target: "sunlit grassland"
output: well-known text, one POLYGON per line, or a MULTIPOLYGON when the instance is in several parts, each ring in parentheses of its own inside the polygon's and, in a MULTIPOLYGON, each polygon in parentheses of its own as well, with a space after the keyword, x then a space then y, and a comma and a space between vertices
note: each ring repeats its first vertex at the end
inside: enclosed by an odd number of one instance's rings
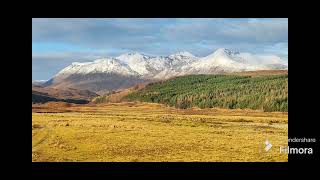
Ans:
POLYGON ((288 161, 288 155, 279 153, 279 147, 287 145, 288 137, 288 112, 263 112, 248 110, 204 109, 180 109, 170 108, 163 105, 150 103, 115 103, 113 104, 85 105, 75 105, 68 107, 47 107, 41 109, 42 113, 38 113, 33 108, 32 117, 32 161, 102 161, 106 162, 113 161, 119 162, 152 161, 205 161, 224 162, 243 161, 247 162, 265 161, 269 162, 276 161, 288 161), (264 152, 264 143, 268 139, 273 145, 271 151, 264 152))

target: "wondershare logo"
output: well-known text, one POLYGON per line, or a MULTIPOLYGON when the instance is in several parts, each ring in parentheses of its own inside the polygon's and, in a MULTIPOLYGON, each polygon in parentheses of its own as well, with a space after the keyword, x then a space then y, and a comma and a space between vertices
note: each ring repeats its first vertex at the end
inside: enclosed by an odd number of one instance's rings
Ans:
POLYGON ((267 140, 265 142, 265 146, 264 150, 267 152, 272 148, 272 144, 267 140))

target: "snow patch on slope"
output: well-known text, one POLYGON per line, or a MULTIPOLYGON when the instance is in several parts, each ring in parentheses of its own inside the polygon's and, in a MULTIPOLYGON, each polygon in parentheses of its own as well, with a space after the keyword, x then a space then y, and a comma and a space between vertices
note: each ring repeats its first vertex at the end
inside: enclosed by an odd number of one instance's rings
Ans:
POLYGON ((132 76, 139 75, 134 71, 126 64, 117 59, 113 58, 101 58, 103 59, 98 59, 92 62, 82 62, 84 63, 75 62, 65 68, 59 72, 56 76, 67 76, 73 74, 81 74, 100 73, 112 73, 124 75, 128 76, 132 76))

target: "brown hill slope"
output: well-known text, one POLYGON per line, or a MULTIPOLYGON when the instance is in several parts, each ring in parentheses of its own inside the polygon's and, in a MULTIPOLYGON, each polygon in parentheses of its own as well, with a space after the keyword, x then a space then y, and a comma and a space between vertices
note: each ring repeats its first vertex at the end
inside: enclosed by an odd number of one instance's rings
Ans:
POLYGON ((98 96, 96 93, 86 90, 81 90, 70 88, 60 89, 56 88, 44 87, 37 86, 33 86, 32 89, 32 91, 34 91, 52 96, 56 98, 63 99, 81 99, 90 100, 98 96))
POLYGON ((227 73, 231 75, 236 75, 251 76, 257 76, 272 75, 277 75, 288 74, 288 70, 262 70, 258 71, 247 71, 243 72, 227 73))
POLYGON ((63 102, 76 103, 83 104, 88 103, 94 98, 98 96, 97 94, 87 90, 80 90, 69 88, 63 89, 59 89, 47 87, 36 86, 32 86, 32 102, 35 103, 39 103, 52 102, 50 101, 56 102, 60 101, 63 102))
POLYGON ((145 87, 147 83, 140 83, 132 87, 125 89, 117 91, 114 91, 110 93, 106 94, 102 96, 97 97, 92 100, 93 103, 115 103, 122 102, 123 98, 124 97, 128 95, 128 94, 132 92, 137 91, 144 88, 145 87))

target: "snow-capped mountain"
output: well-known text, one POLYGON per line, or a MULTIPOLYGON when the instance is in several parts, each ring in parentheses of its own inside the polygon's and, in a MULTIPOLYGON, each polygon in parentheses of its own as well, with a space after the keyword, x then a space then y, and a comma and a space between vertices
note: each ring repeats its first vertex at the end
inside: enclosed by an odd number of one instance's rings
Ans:
POLYGON ((73 63, 69 66, 63 69, 45 84, 60 87, 72 87, 91 90, 96 92, 102 90, 111 90, 128 87, 133 85, 136 83, 169 78, 176 76, 191 74, 215 74, 229 72, 251 71, 258 70, 287 69, 288 63, 277 56, 273 55, 255 55, 248 53, 242 53, 223 48, 220 48, 208 56, 202 57, 197 57, 188 52, 182 51, 165 57, 161 56, 150 56, 142 54, 136 52, 123 54, 117 57, 98 59, 91 62, 77 63, 73 63))
POLYGON ((190 53, 185 51, 180 51, 182 52, 178 52, 169 56, 168 56, 170 67, 171 69, 175 70, 180 69, 184 66, 189 65, 199 59, 190 53))
POLYGON ((56 76, 61 76, 59 75, 67 76, 73 74, 80 74, 101 73, 110 73, 108 74, 114 73, 118 74, 117 73, 130 76, 139 75, 139 73, 131 69, 131 67, 127 64, 117 59, 113 58, 102 58, 104 59, 99 59, 95 60, 92 62, 87 62, 83 63, 75 62, 65 68, 59 72, 56 76))
MULTIPOLYGON (((249 62, 247 58, 243 57, 245 56, 239 52, 230 50, 222 48, 217 50, 213 53, 205 57, 201 58, 188 66, 184 67, 184 71, 187 73, 202 73, 209 74, 214 73, 229 72, 246 71, 255 70, 270 69, 262 66, 264 65, 262 64, 249 62)), ((253 59, 250 55, 250 61, 251 61, 258 58, 256 55, 253 59)))
POLYGON ((220 48, 213 53, 207 56, 200 59, 184 69, 184 71, 190 74, 202 73, 207 74, 229 72, 254 71, 259 70, 267 70, 284 69, 288 69, 288 63, 284 60, 277 56, 273 55, 255 55, 248 53, 242 53, 223 48, 220 48))
POLYGON ((160 72, 168 68, 168 64, 166 60, 166 58, 162 57, 152 56, 148 56, 143 54, 137 53, 126 53, 128 54, 123 54, 117 57, 119 60, 126 64, 133 70, 145 78, 150 78, 160 72))

